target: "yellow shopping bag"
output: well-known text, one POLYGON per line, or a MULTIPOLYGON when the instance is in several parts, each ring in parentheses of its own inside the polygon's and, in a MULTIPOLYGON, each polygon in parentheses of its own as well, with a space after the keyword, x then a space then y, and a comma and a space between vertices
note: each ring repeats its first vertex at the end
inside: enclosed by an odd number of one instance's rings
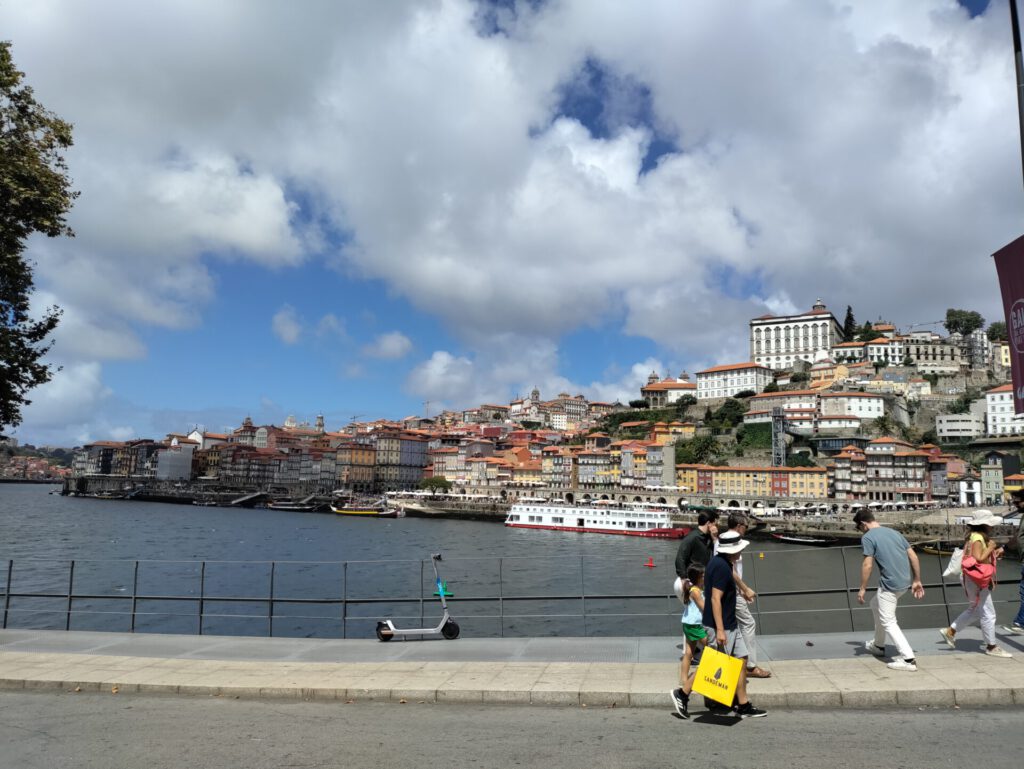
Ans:
POLYGON ((742 669, 743 660, 717 651, 709 647, 703 650, 693 686, 693 691, 726 705, 731 706, 742 669))

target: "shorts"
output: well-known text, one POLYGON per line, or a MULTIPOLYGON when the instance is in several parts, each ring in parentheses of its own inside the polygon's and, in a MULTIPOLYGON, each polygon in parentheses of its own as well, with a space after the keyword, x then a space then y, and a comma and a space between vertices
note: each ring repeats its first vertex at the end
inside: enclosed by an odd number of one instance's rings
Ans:
POLYGON ((705 627, 701 625, 691 624, 683 624, 683 633, 687 641, 696 642, 703 640, 707 638, 707 632, 705 627))
POLYGON ((726 642, 723 648, 718 647, 716 641, 716 629, 708 627, 706 630, 709 644, 713 646, 718 651, 733 657, 741 658, 745 658, 749 656, 749 651, 746 646, 742 633, 738 629, 726 630, 726 642))

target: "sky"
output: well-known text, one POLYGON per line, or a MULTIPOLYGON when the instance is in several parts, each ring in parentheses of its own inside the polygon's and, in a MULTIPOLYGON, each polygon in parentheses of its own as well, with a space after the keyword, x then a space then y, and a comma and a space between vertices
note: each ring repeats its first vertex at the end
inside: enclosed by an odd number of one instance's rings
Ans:
POLYGON ((41 103, 75 125, 68 166, 80 195, 70 216, 75 239, 31 239, 27 252, 36 266, 36 309, 56 304, 65 311, 48 361, 62 369, 34 392, 13 437, 39 445, 78 445, 93 440, 157 437, 199 426, 218 433, 251 416, 258 425, 324 417, 330 430, 356 419, 395 418, 512 399, 537 387, 546 399, 564 391, 603 401, 634 399, 652 369, 663 376, 749 359, 748 319, 805 309, 821 298, 841 321, 849 304, 857 318, 939 330, 948 307, 978 310, 990 321, 1002 316, 991 253, 1021 234, 1024 199, 1008 5, 1005 1, 763 0, 755 4, 667 0, 431 0, 368 2, 234 0, 139 3, 132 0, 0 0, 0 33, 41 103))

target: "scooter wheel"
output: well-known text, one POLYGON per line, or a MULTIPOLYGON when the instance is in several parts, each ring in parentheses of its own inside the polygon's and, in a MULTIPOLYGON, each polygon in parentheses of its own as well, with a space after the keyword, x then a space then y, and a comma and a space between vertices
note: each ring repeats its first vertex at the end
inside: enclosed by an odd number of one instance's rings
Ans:
POLYGON ((441 630, 443 637, 448 640, 452 640, 458 638, 460 631, 459 625, 455 622, 450 620, 444 624, 441 630))
POLYGON ((393 634, 385 622, 378 622, 376 628, 376 635, 379 641, 384 642, 392 640, 393 634))

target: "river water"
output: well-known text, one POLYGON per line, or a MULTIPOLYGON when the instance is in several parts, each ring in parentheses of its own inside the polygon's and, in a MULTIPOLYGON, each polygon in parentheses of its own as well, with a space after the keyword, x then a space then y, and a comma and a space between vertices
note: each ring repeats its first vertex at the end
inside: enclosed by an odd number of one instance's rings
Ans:
MULTIPOLYGON (((442 552, 441 577, 452 597, 449 608, 467 636, 596 635, 677 635, 679 604, 670 594, 677 541, 631 537, 512 529, 493 522, 412 518, 374 520, 324 514, 61 497, 54 486, 2 484, 0 488, 0 568, 12 561, 7 627, 64 628, 68 623, 68 586, 73 586, 71 629, 130 631, 132 595, 136 595, 135 631, 199 633, 202 599, 202 632, 211 634, 328 637, 372 637, 377 620, 388 616, 404 627, 434 624, 440 612, 429 555, 442 552), (52 593, 52 597, 18 595, 52 593)), ((755 540, 744 554, 745 577, 762 595, 757 604, 762 633, 826 632, 870 628, 870 614, 854 602, 852 612, 845 590, 859 585, 859 548, 796 548, 755 540)), ((939 588, 940 558, 921 555, 925 582, 936 584, 922 604, 903 599, 900 622, 906 627, 939 626, 947 621, 947 602, 958 612, 963 590, 955 583, 939 588)), ((1015 584, 996 590, 1000 619, 1012 617, 1015 584)), ((1012 581, 1017 563, 1008 563, 999 576, 1012 581)), ((4 589, 7 573, 0 573, 0 590, 4 589)))

